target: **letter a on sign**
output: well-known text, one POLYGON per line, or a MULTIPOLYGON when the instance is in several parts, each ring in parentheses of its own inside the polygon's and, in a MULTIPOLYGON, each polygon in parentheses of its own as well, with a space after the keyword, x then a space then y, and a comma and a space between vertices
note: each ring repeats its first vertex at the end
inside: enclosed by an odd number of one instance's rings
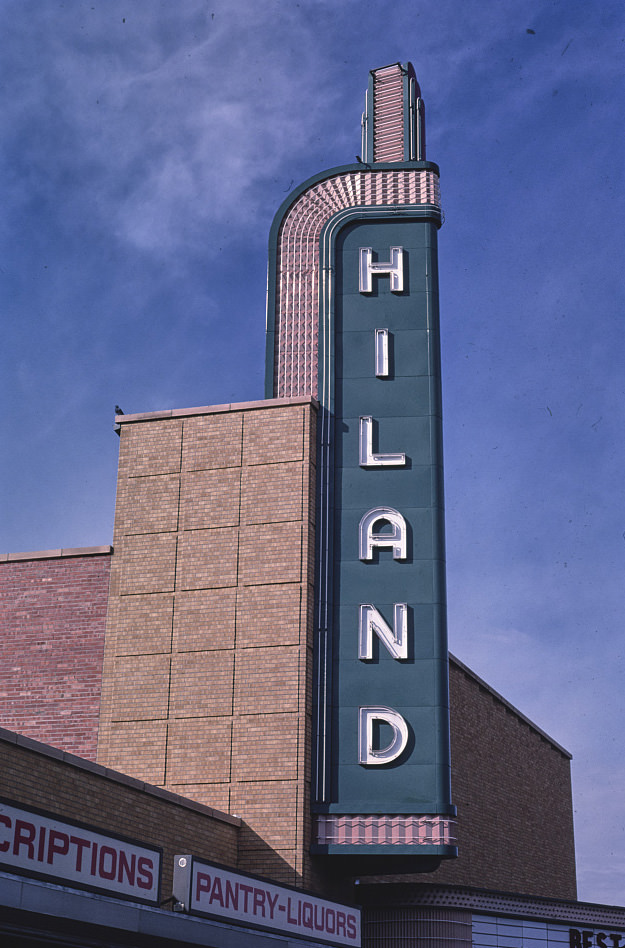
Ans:
POLYGON ((394 559, 405 559, 407 555, 407 530, 405 518, 395 509, 388 507, 377 507, 367 512, 362 518, 359 525, 359 559, 365 561, 373 559, 373 548, 392 548, 394 559), (392 531, 382 533, 374 531, 374 527, 385 522, 391 523, 392 531))

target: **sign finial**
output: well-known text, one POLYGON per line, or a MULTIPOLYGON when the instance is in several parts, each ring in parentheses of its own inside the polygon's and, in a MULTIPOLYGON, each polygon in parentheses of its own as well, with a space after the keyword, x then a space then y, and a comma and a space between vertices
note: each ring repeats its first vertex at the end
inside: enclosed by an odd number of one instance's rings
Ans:
POLYGON ((425 131, 424 106, 414 68, 411 63, 397 63, 370 71, 369 85, 362 122, 362 153, 364 163, 416 161, 425 160, 425 131))

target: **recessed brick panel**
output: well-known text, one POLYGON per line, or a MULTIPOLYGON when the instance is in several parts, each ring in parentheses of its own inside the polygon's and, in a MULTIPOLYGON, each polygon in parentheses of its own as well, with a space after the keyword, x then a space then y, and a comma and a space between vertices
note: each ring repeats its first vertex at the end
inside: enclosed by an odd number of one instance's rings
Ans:
POLYGON ((112 710, 112 721, 134 721, 164 719, 168 717, 168 700, 170 669, 170 655, 135 655, 116 658, 112 710))
POLYGON ((135 477, 180 472, 181 457, 182 421, 175 419, 170 420, 154 420, 149 425, 139 424, 122 425, 120 437, 120 474, 135 477))
POLYGON ((134 655, 167 653, 171 651, 172 639, 172 627, 173 601, 170 595, 159 593, 148 595, 136 595, 120 597, 117 602, 111 604, 111 609, 116 608, 115 655, 134 655))
MULTIPOLYGON (((301 652, 297 646, 281 647, 239 649, 237 653, 235 681, 235 711, 241 715, 262 714, 268 712, 297 712, 300 704, 300 670, 301 652)), ((270 717, 265 718, 270 726, 270 717)))
POLYGON ((171 721, 169 728, 169 737, 167 767, 167 785, 174 785, 206 783, 224 783, 230 781, 231 734, 232 724, 230 715, 222 718, 217 717, 171 721))
POLYGON ((245 468, 242 481, 241 520, 243 524, 268 524, 287 521, 301 521, 303 512, 302 507, 303 503, 302 488, 303 472, 301 462, 277 463, 269 466, 257 465, 245 468))
MULTIPOLYGON (((168 787, 172 792, 177 793, 186 798, 208 806, 225 813, 230 813, 230 782, 216 783, 198 783, 194 784, 186 783, 177 784, 169 782, 168 787)), ((209 855, 204 857, 210 860, 214 860, 218 857, 209 855)))
POLYGON ((244 415, 243 442, 243 461, 244 465, 267 464, 290 461, 300 461, 304 459, 303 428, 304 409, 300 407, 294 408, 286 407, 249 412, 244 415))
POLYGON ((217 528, 219 529, 191 531, 185 533, 180 536, 177 581, 177 588, 181 590, 206 588, 233 587, 237 585, 238 539, 238 530, 234 528, 217 528))
POLYGON ((184 420, 184 437, 182 471, 210 470, 241 466, 243 412, 228 412, 223 414, 213 414, 184 420))
POLYGON ((240 544, 239 582, 243 585, 265 585, 274 583, 299 583, 302 578, 302 525, 298 522, 245 527, 241 529, 240 544))
POLYGON ((115 544, 115 556, 121 556, 120 574, 122 595, 153 593, 173 591, 175 576, 177 539, 175 535, 163 534, 125 537, 115 544))
POLYGON ((163 785, 165 773, 165 759, 167 743, 167 723, 163 721, 114 722, 107 728, 105 737, 98 748, 98 761, 106 766, 154 785, 163 785))
POLYGON ((299 723, 297 714, 267 713, 258 715, 245 715, 235 719, 233 738, 233 778, 238 781, 256 781, 260 774, 270 775, 277 780, 296 779, 298 771, 298 757, 297 752, 299 723))
POLYGON ((241 834, 246 837, 242 842, 247 850, 262 850, 267 846, 285 849, 295 847, 297 840, 297 826, 291 815, 297 808, 298 784, 294 781, 276 780, 274 781, 248 782, 233 786, 231 805, 236 813, 240 809, 245 809, 247 827, 253 832, 241 834), (257 834, 256 839, 251 833, 257 834))
POLYGON ((175 531, 178 526, 178 516, 180 481, 178 474, 157 476, 135 477, 127 479, 117 502, 123 512, 119 514, 117 526, 125 535, 161 533, 175 531))
POLYGON ((300 584, 259 585, 239 588, 237 592, 236 634, 237 647, 245 648, 254 646, 293 645, 300 643, 300 624, 302 620, 302 592, 300 584))
POLYGON ((183 475, 181 489, 181 530, 192 530, 239 525, 240 511, 240 468, 224 468, 222 469, 190 472, 183 475))
POLYGON ((172 664, 170 714, 175 718, 222 716, 231 715, 233 704, 233 681, 234 655, 233 651, 220 650, 204 652, 188 652, 174 656, 172 664))
POLYGON ((206 590, 179 592, 175 596, 174 619, 174 651, 181 652, 233 648, 235 641, 235 621, 236 587, 206 590))

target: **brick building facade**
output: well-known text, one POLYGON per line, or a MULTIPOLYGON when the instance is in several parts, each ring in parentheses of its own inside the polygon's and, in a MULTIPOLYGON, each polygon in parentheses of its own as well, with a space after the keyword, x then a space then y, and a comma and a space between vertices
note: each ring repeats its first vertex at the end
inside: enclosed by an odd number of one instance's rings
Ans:
MULTIPOLYGON (((328 889, 321 862, 310 858, 309 798, 312 685, 311 644, 314 453, 315 406, 308 398, 123 418, 113 553, 51 559, 20 561, 23 576, 49 578, 58 564, 64 566, 65 588, 72 585, 69 570, 74 568, 84 613, 101 600, 103 571, 112 578, 104 649, 104 614, 100 607, 98 628, 85 645, 83 630, 48 640, 48 648, 27 654, 30 680, 56 675, 56 685, 37 697, 37 727, 30 725, 31 703, 20 706, 11 692, 2 704, 3 723, 80 757, 84 739, 95 749, 100 697, 98 764, 241 819, 236 866, 292 885, 328 889), (91 729, 86 735, 68 730, 58 742, 59 688, 67 688, 63 671, 69 654, 75 680, 88 642, 100 646, 89 673, 91 729), (198 549, 223 553, 223 530, 236 554, 231 567, 192 569, 187 564, 198 549), (188 498, 197 487, 197 472, 203 480, 201 517, 188 498), (266 531, 277 543, 275 555, 262 557, 266 531), (152 490, 159 503, 153 513, 144 499, 152 490), (96 562, 100 568, 85 575, 85 564, 96 562), (173 553, 162 556, 168 542, 173 553), (169 509, 162 500, 169 490, 169 509)), ((459 856, 419 879, 426 884, 472 885, 574 900, 576 893, 569 754, 456 659, 450 656, 450 704, 453 788, 458 811, 459 856)), ((46 584, 37 611, 42 628, 64 627, 69 602, 46 584)), ((0 565, 0 576, 14 575, 12 560, 0 565)))
POLYGON ((245 405, 121 419, 120 463, 97 761, 242 818, 241 867, 292 883, 311 884, 304 862, 309 843, 304 828, 310 823, 308 794, 311 710, 310 669, 314 544, 315 436, 316 408, 310 399, 285 399, 245 405))
MULTIPOLYGON (((237 853, 237 867, 294 885, 326 888, 321 862, 311 859, 309 794, 312 697, 312 622, 316 405, 310 398, 290 399, 122 417, 114 547, 86 551, 55 551, 30 560, 7 558, 0 566, 6 609, 13 609, 12 660, 3 682, 2 725, 104 766, 241 819, 237 853)), ((569 754, 452 656, 450 660, 450 708, 454 797, 458 808, 459 856, 420 878, 428 884, 473 885, 569 899, 576 897, 569 754)))
POLYGON ((59 817, 94 825, 105 831, 143 841, 164 850, 162 891, 171 894, 173 859, 177 852, 200 850, 211 854, 216 861, 236 865, 240 820, 172 793, 154 788, 135 778, 84 760, 77 756, 0 728, 0 797, 16 799, 25 806, 54 812, 59 817))
POLYGON ((91 549, 46 551, 35 554, 6 554, 1 557, 0 627, 3 633, 3 671, 0 681, 0 700, 2 704, 2 726, 91 760, 96 758, 102 671, 110 573, 111 547, 95 547, 91 549))

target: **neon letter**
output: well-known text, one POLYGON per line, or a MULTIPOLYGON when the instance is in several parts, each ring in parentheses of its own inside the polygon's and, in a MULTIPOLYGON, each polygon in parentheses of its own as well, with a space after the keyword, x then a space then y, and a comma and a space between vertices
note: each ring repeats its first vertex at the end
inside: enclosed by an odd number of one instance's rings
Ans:
POLYGON ((373 250, 370 246, 366 248, 360 248, 359 283, 359 292, 364 293, 371 293, 373 288, 372 275, 388 275, 390 279, 390 291, 399 293, 403 291, 403 247, 390 247, 391 260, 387 262, 372 262, 373 250))
POLYGON ((389 374, 389 344, 388 346, 389 336, 388 329, 375 329, 375 375, 379 378, 386 378, 389 374))
POLYGON ((360 416, 359 441, 359 463, 361 467, 390 466, 403 466, 406 462, 406 458, 404 453, 373 453, 373 418, 370 416, 360 416))
POLYGON ((407 610, 407 603, 394 603, 394 630, 390 628, 378 610, 372 604, 360 604, 359 609, 359 659, 364 660, 373 658, 373 634, 375 633, 394 659, 408 659, 407 610))
POLYGON ((408 725, 402 716, 397 712, 389 708, 381 706, 359 708, 359 763, 363 765, 379 765, 386 764, 398 758, 404 750, 408 741, 408 725), (374 721, 381 721, 391 726, 393 733, 393 737, 387 747, 375 750, 373 746, 373 731, 374 721))
POLYGON ((407 530, 405 518, 395 508, 385 507, 377 507, 367 512, 362 518, 359 525, 359 559, 365 561, 372 560, 374 548, 391 548, 393 552, 393 558, 398 560, 405 559, 407 555, 407 530), (392 533, 374 533, 374 526, 381 521, 391 523, 392 533))

